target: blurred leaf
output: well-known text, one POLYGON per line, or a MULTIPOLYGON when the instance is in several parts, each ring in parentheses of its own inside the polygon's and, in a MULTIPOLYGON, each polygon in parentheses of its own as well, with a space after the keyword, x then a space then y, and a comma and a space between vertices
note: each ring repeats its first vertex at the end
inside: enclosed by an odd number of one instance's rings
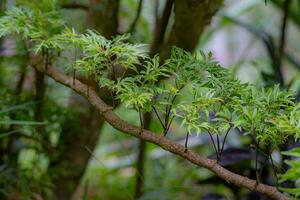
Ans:
POLYGON ((291 150, 282 152, 282 154, 290 156, 299 157, 300 159, 300 147, 296 147, 298 148, 294 148, 291 150))
POLYGON ((0 114, 6 113, 11 111, 19 109, 23 109, 27 107, 27 106, 34 105, 37 103, 35 102, 31 101, 29 102, 25 102, 27 103, 19 104, 14 106, 10 106, 7 108, 3 108, 5 109, 0 110, 0 114))
POLYGON ((15 130, 11 131, 2 133, 0 133, 0 139, 2 139, 10 135, 19 131, 20 130, 15 130))
POLYGON ((0 121, 0 124, 7 124, 22 125, 44 125, 48 124, 47 122, 43 122, 29 121, 13 120, 3 120, 5 121, 0 121))

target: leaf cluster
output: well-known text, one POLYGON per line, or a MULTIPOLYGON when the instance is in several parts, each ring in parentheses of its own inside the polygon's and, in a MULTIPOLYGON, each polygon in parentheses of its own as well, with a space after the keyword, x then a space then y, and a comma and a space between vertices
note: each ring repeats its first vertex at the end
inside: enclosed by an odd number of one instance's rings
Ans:
POLYGON ((6 12, 4 16, 0 20, 0 37, 8 35, 19 35, 22 40, 30 42, 29 46, 33 48, 30 49, 36 53, 40 53, 46 50, 53 50, 57 51, 62 49, 61 44, 60 37, 57 36, 61 31, 64 25, 64 23, 60 16, 60 14, 57 10, 55 6, 53 1, 45 0, 40 1, 22 1, 18 7, 14 7, 6 12))
POLYGON ((179 48, 173 48, 170 58, 160 65, 159 55, 151 59, 147 54, 146 46, 141 44, 132 44, 128 42, 128 35, 119 36, 109 40, 105 38, 95 31, 89 30, 85 33, 79 34, 72 29, 66 28, 61 33, 60 29, 63 24, 53 6, 46 6, 45 12, 36 11, 23 8, 14 8, 6 13, 0 20, 0 35, 18 34, 23 38, 27 38, 33 45, 36 53, 48 48, 54 51, 60 51, 67 46, 80 49, 81 54, 72 67, 98 82, 100 87, 107 87, 113 96, 128 107, 132 107, 140 112, 149 112, 154 110, 166 133, 174 118, 181 121, 182 125, 187 127, 188 132, 219 134, 227 133, 231 128, 235 128, 246 134, 253 134, 258 144, 264 144, 274 148, 283 143, 289 137, 297 139, 300 135, 299 122, 299 104, 295 102, 293 93, 285 91, 276 86, 272 88, 259 88, 251 84, 242 83, 232 75, 231 71, 222 67, 212 59, 212 55, 201 52, 193 54, 186 52, 179 48), (184 92, 192 94, 190 99, 185 99, 184 92), (129 70, 131 75, 126 74, 129 70))

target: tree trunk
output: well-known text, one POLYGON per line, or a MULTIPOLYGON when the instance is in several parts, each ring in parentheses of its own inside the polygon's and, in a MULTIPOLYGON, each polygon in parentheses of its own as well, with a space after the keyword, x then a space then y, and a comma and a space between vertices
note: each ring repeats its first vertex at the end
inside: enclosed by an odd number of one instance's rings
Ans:
MULTIPOLYGON (((144 170, 146 158, 146 152, 147 144, 145 140, 141 139, 139 139, 139 150, 137 159, 136 170, 135 195, 135 199, 137 199, 142 196, 143 192, 143 188, 145 179, 145 170, 144 170)), ((144 124, 144 128, 149 130, 151 122, 152 118, 151 117, 151 113, 145 113, 143 117, 144 124)))
POLYGON ((166 59, 169 56, 172 46, 176 46, 182 48, 187 51, 194 51, 198 43, 198 41, 206 25, 210 23, 212 18, 218 10, 222 5, 223 0, 184 0, 186 1, 179 0, 175 0, 174 12, 175 14, 175 21, 173 25, 172 30, 169 37, 167 42, 164 46, 161 52, 161 56, 162 60, 166 59))
POLYGON ((91 0, 90 2, 90 6, 87 19, 87 24, 89 28, 92 28, 96 30, 105 37, 109 39, 113 36, 115 36, 118 32, 118 18, 119 4, 119 0, 91 0))
POLYGON ((56 159, 52 161, 52 166, 49 167, 55 169, 63 170, 61 175, 57 177, 54 182, 56 199, 61 200, 67 200, 71 198, 78 185, 80 182, 81 178, 84 173, 91 155, 90 150, 92 151, 96 146, 98 142, 100 133, 100 129, 105 121, 102 118, 95 110, 91 105, 88 105, 86 101, 81 98, 82 97, 77 96, 78 100, 77 98, 74 102, 74 98, 70 104, 70 106, 78 106, 81 100, 81 106, 87 107, 89 109, 86 111, 78 114, 74 117, 74 121, 69 121, 65 123, 62 132, 61 131, 62 136, 59 142, 59 155, 56 159))

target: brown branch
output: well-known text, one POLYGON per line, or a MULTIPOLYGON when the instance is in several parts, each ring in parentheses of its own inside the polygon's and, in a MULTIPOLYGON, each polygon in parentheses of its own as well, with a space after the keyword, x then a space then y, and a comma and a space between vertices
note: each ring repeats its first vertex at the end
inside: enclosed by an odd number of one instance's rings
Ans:
POLYGON ((86 11, 90 8, 89 7, 85 5, 74 3, 72 4, 65 4, 61 6, 61 8, 66 9, 80 9, 86 11))
POLYGON ((133 125, 121 119, 112 111, 112 107, 109 107, 97 94, 94 90, 91 90, 89 96, 86 95, 86 85, 79 81, 80 80, 75 80, 76 84, 73 86, 73 78, 66 75, 62 73, 53 67, 49 67, 47 71, 42 67, 38 65, 32 65, 39 71, 46 74, 52 78, 56 81, 72 89, 79 94, 85 97, 95 108, 99 113, 105 120, 107 122, 116 129, 126 134, 139 138, 157 145, 166 150, 183 158, 184 159, 189 161, 198 166, 203 167, 209 170, 214 173, 221 178, 237 186, 246 188, 259 193, 264 194, 273 199, 280 200, 289 200, 281 193, 274 187, 260 183, 256 183, 256 181, 243 176, 239 175, 228 170, 219 165, 216 160, 208 159, 208 158, 189 150, 185 152, 185 148, 180 144, 173 142, 157 133, 144 129, 141 134, 141 128, 133 125))

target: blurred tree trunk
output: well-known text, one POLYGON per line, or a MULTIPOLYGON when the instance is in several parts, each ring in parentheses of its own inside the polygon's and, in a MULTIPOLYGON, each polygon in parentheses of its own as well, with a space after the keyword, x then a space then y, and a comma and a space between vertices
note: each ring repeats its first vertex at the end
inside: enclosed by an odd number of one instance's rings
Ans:
POLYGON ((115 36, 118 32, 118 18, 119 4, 119 0, 90 0, 90 5, 87 20, 87 24, 89 28, 92 28, 96 30, 101 34, 110 40, 111 36, 115 36))
MULTIPOLYGON (((136 171, 135 194, 135 199, 137 199, 142 196, 143 192, 143 188, 145 181, 145 170, 146 154, 147 144, 145 140, 141 139, 139 139, 139 149, 137 159, 136 167, 136 171)), ((145 129, 149 129, 152 120, 151 117, 151 113, 146 113, 145 115, 144 113, 143 119, 145 123, 144 126, 145 129)))
POLYGON ((170 34, 168 39, 163 48, 160 54, 163 60, 169 57, 172 46, 176 46, 188 51, 194 51, 197 45, 202 32, 203 32, 205 27, 211 22, 212 18, 223 4, 223 0, 188 0, 184 1, 180 0, 175 0, 174 5, 175 20, 170 34))
MULTIPOLYGON (((98 142, 101 128, 104 123, 104 121, 88 102, 78 95, 73 93, 70 100, 70 107, 78 107, 87 109, 73 118, 75 121, 68 123, 68 122, 64 124, 62 130, 58 146, 59 147, 58 156, 53 160, 51 164, 54 168, 67 171, 64 175, 56 177, 53 181, 55 187, 54 191, 57 200, 66 200, 70 199, 80 182, 81 178, 84 173, 91 155, 89 151, 93 151, 98 142)), ((96 30, 101 34, 108 38, 110 38, 117 33, 118 23, 118 17, 119 1, 117 0, 112 1, 106 0, 91 0, 88 12, 87 23, 88 27, 96 30)), ((92 86, 96 86, 95 82, 91 82, 88 80, 84 80, 92 86)))
POLYGON ((72 120, 68 121, 64 124, 61 137, 59 143, 59 154, 53 162, 51 163, 53 167, 59 170, 63 170, 58 177, 54 180, 55 190, 56 199, 61 200, 66 200, 71 198, 78 185, 80 182, 81 178, 84 173, 91 155, 89 151, 94 149, 97 144, 99 136, 101 126, 103 125, 104 121, 95 110, 92 106, 88 105, 86 101, 78 97, 73 99, 70 104, 70 106, 79 106, 87 108, 84 112, 78 113, 72 120))

